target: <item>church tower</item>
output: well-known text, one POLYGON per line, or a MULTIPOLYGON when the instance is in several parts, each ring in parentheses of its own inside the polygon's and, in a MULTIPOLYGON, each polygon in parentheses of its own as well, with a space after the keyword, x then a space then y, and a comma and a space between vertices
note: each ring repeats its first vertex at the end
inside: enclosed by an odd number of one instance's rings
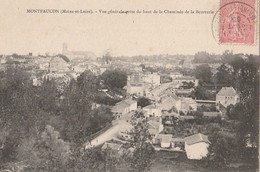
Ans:
POLYGON ((67 43, 63 43, 63 46, 62 53, 65 54, 68 52, 68 48, 67 43))

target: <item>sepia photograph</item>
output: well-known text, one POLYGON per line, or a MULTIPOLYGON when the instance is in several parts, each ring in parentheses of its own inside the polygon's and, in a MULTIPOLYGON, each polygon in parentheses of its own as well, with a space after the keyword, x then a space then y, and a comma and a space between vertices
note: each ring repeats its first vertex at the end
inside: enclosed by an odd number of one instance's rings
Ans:
POLYGON ((260 57, 259 36, 259 0, 164 0, 148 0, 114 1, 102 0, 93 1, 87 0, 12 0, 0 0, 0 172, 223 172, 259 172, 259 61, 260 57))

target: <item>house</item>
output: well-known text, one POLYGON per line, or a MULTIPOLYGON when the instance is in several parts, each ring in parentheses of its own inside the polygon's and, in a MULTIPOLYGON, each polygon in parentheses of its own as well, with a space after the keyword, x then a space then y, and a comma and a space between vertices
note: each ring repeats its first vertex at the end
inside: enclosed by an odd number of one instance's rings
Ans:
POLYGON ((143 110, 147 112, 147 114, 146 112, 147 117, 160 117, 161 115, 161 109, 158 105, 154 104, 153 104, 143 107, 143 110))
POLYGON ((182 97, 181 100, 181 105, 179 108, 178 106, 176 107, 178 111, 181 111, 185 113, 185 114, 190 111, 197 111, 197 105, 196 101, 191 98, 186 97, 182 97))
POLYGON ((49 68, 50 73, 54 73, 58 72, 56 73, 66 72, 70 71, 68 61, 64 56, 56 56, 52 57, 52 58, 49 63, 49 66, 50 70, 49 68))
POLYGON ((145 94, 145 88, 143 83, 138 83, 140 84, 127 84, 127 94, 132 95, 136 95, 140 97, 143 97, 145 94))
POLYGON ((119 116, 119 117, 123 114, 129 113, 129 112, 137 109, 137 101, 133 100, 129 98, 129 99, 124 100, 117 103, 116 104, 111 110, 114 114, 118 114, 119 116))
POLYGON ((148 130, 151 135, 155 137, 162 131, 163 131, 163 126, 161 118, 152 118, 147 122, 148 124, 148 130))
POLYGON ((197 111, 197 105, 196 101, 191 98, 185 97, 179 97, 174 94, 170 94, 172 95, 166 95, 161 98, 161 104, 162 110, 164 110, 168 111, 174 107, 177 112, 179 113, 181 111, 186 114, 187 112, 192 111, 197 111))
POLYGON ((200 133, 193 135, 184 138, 185 142, 185 148, 186 154, 188 159, 195 159, 199 160, 207 156, 208 152, 208 148, 210 143, 207 136, 200 133))
POLYGON ((143 82, 151 84, 154 86, 156 86, 160 85, 160 75, 159 75, 156 73, 147 73, 143 75, 142 78, 143 82))
POLYGON ((170 94, 172 95, 166 95, 162 97, 161 96, 161 101, 160 105, 162 110, 168 111, 172 109, 174 106, 178 112, 178 109, 180 109, 181 103, 181 99, 174 94, 170 94))
POLYGON ((230 105, 234 105, 239 102, 239 95, 233 87, 222 87, 222 89, 217 93, 216 98, 216 103, 219 105, 220 104, 224 106, 225 108, 230 105))
POLYGON ((113 157, 121 157, 119 156, 123 155, 123 150, 122 146, 124 145, 117 143, 113 143, 105 142, 103 146, 101 148, 103 151, 108 150, 110 150, 112 152, 111 155, 113 157))
POLYGON ((156 138, 156 142, 160 144, 160 147, 164 148, 168 148, 171 147, 172 143, 171 145, 172 139, 172 135, 170 134, 159 134, 156 138))
POLYGON ((195 77, 185 76, 181 76, 183 77, 178 77, 173 80, 180 84, 184 83, 182 82, 187 82, 187 83, 191 82, 194 83, 194 86, 197 87, 199 83, 198 84, 198 79, 194 78, 195 77))
POLYGON ((173 90, 177 88, 181 85, 175 82, 170 82, 168 83, 164 83, 156 87, 150 91, 150 93, 149 98, 155 100, 159 101, 158 100, 158 98, 164 95, 169 93, 173 93, 175 91, 173 90))

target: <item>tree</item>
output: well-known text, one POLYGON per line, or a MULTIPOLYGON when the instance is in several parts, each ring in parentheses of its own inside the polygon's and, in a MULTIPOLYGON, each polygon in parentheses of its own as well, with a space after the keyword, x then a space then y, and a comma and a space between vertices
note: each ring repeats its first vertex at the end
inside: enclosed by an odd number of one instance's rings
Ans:
POLYGON ((133 153, 129 156, 127 162, 129 162, 129 170, 130 172, 134 172, 136 171, 141 172, 150 171, 151 163, 152 163, 151 158, 153 157, 154 151, 154 150, 150 142, 151 142, 151 136, 149 133, 147 120, 138 120, 134 117, 131 122, 134 126, 134 128, 131 133, 133 140, 132 144, 133 150, 134 148, 133 153))
POLYGON ((60 138, 59 132, 55 131, 53 127, 49 125, 47 125, 44 131, 40 134, 39 135, 36 133, 27 138, 22 139, 22 144, 21 144, 18 149, 18 160, 25 161, 28 165, 28 169, 35 171, 65 171, 66 169, 67 164, 69 161, 71 154, 69 143, 65 142, 61 139, 60 138))
POLYGON ((137 99, 137 106, 140 106, 142 108, 151 104, 151 100, 145 97, 141 97, 137 99))
POLYGON ((179 87, 186 89, 190 89, 195 87, 193 86, 196 85, 192 82, 187 82, 186 81, 182 82, 183 85, 179 87))
POLYGON ((118 169, 119 163, 121 161, 122 163, 122 159, 119 162, 119 159, 118 158, 114 156, 113 151, 109 148, 102 150, 100 148, 96 148, 86 149, 87 150, 77 148, 76 150, 75 148, 73 155, 69 164, 70 166, 70 170, 73 171, 86 171, 93 172, 91 171, 100 172, 106 171, 104 172, 114 172, 119 171, 118 169))
POLYGON ((206 84, 212 83, 211 77, 212 79, 212 74, 210 66, 207 64, 202 64, 204 65, 200 65, 196 67, 195 72, 195 77, 201 81, 203 83, 208 83, 206 84))
POLYGON ((217 68, 217 73, 215 75, 216 80, 216 84, 219 84, 229 86, 233 85, 234 79, 234 75, 232 75, 231 71, 233 70, 227 65, 223 63, 220 67, 217 68))
POLYGON ((236 141, 233 136, 226 135, 222 133, 217 130, 213 130, 213 134, 212 132, 209 136, 210 145, 208 149, 209 153, 208 152, 207 160, 210 166, 218 168, 224 168, 229 164, 233 157, 236 152, 234 152, 236 145, 236 141))
POLYGON ((117 69, 115 70, 108 70, 103 73, 101 77, 104 81, 107 86, 113 90, 116 91, 119 89, 122 89, 125 85, 126 87, 127 80, 127 76, 126 72, 125 72, 117 69))

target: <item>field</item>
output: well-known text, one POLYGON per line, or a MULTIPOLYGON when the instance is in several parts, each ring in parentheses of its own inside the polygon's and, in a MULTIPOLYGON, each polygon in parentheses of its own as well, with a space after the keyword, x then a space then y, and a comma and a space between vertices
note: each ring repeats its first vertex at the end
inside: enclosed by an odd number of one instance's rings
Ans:
POLYGON ((204 165, 202 161, 188 160, 186 157, 184 153, 162 152, 161 150, 160 152, 156 152, 151 169, 152 172, 218 172, 222 171, 233 172, 246 172, 255 172, 256 170, 244 168, 236 169, 227 168, 222 170, 209 168, 204 165))

